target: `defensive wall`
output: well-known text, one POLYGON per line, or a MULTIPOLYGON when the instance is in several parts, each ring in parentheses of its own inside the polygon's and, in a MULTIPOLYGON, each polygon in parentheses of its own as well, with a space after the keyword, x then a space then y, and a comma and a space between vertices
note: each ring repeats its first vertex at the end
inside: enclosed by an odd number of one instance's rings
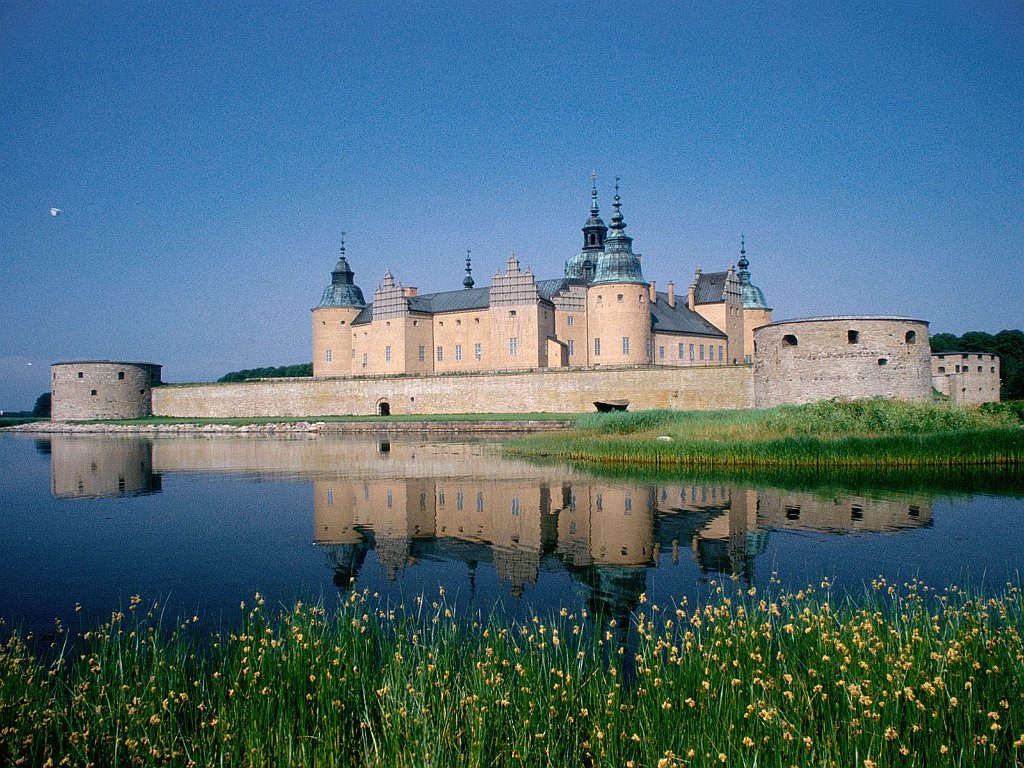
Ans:
POLYGON ((932 354, 932 386, 939 392, 949 397, 952 403, 966 405, 974 405, 1000 401, 1000 360, 998 356, 990 353, 946 352, 932 354))
POLYGON ((56 421, 106 419, 131 419, 144 417, 151 413, 151 389, 161 381, 161 366, 157 364, 109 361, 69 361, 51 365, 52 419, 56 421))
POLYGON ((785 403, 800 404, 833 398, 853 399, 878 396, 907 401, 926 401, 931 399, 932 367, 927 322, 903 317, 837 316, 801 319, 774 323, 754 329, 754 360, 753 381, 756 407, 770 407, 785 403))
POLYGON ((739 409, 751 407, 754 401, 750 365, 725 365, 687 368, 653 366, 649 367, 518 371, 454 375, 418 375, 316 379, 286 379, 210 384, 165 385, 153 390, 153 414, 158 416, 210 418, 255 417, 303 417, 380 414, 383 410, 391 415, 529 412, 581 413, 594 410, 595 400, 629 400, 631 410, 662 408, 681 410, 739 409))

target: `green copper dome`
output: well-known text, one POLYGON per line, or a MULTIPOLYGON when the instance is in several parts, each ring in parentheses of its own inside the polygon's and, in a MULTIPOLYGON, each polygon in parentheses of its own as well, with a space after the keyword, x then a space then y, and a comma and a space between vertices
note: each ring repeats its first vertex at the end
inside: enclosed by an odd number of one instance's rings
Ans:
POLYGON ((611 233, 604 242, 604 251, 598 256, 593 283, 633 283, 646 285, 639 258, 632 250, 632 239, 623 232, 626 226, 620 209, 621 205, 617 184, 614 206, 615 210, 611 222, 611 233))
POLYGON ((323 292, 319 307, 345 307, 364 308, 366 304, 362 291, 354 282, 354 274, 347 262, 344 252, 344 245, 342 245, 341 256, 335 268, 332 272, 332 281, 323 292))
POLYGON ((750 282, 749 262, 746 257, 744 240, 741 236, 741 247, 737 275, 740 285, 741 298, 744 309, 757 309, 770 310, 762 290, 750 282))

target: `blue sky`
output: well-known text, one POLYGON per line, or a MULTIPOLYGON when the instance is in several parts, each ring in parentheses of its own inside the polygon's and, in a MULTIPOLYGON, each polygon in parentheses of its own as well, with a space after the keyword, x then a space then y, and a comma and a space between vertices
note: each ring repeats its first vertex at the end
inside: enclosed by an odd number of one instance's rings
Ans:
POLYGON ((454 2, 124 3, 5 0, 0 12, 0 409, 28 408, 48 386, 48 365, 56 360, 115 359, 158 362, 168 381, 209 380, 235 369, 310 360, 310 315, 335 263, 342 229, 357 282, 369 297, 386 269, 423 292, 460 288, 467 247, 481 286, 513 251, 541 277, 555 277, 580 246, 592 171, 596 169, 602 213, 610 218, 613 176, 620 175, 623 211, 649 280, 686 287, 696 266, 722 270, 738 258, 739 236, 745 233, 751 269, 779 319, 826 314, 902 314, 929 320, 933 332, 1022 328, 1024 229, 1024 7, 1019 2, 793 3, 454 2))

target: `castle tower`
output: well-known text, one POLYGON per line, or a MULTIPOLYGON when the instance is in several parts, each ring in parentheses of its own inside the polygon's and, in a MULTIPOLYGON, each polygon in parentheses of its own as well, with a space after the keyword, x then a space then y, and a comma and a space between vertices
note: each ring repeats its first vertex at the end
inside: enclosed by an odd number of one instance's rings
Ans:
POLYGON ((649 364, 651 360, 651 313, 649 303, 649 289, 642 273, 640 257, 632 252, 632 238, 624 233, 625 227, 616 178, 615 210, 611 223, 611 233, 604 242, 604 250, 598 257, 594 277, 587 291, 588 319, 588 331, 591 365, 607 365, 649 364))
POLYGON ((566 278, 580 279, 588 283, 593 280, 597 262, 604 249, 608 228, 600 217, 597 201, 596 178, 596 173, 592 173, 591 209, 590 214, 582 229, 584 237, 584 244, 581 252, 566 262, 565 273, 566 278))
POLYGON ((739 281, 743 313, 744 338, 743 343, 744 361, 752 362, 754 353, 753 342, 753 328, 772 323, 772 310, 767 304, 762 290, 750 282, 749 262, 746 257, 744 239, 741 234, 740 259, 738 263, 737 277, 739 281))
POLYGON ((332 273, 332 281, 324 291, 319 305, 312 310, 313 326, 313 377, 347 376, 352 373, 352 337, 351 324, 366 305, 361 289, 354 282, 354 274, 347 262, 343 234, 339 260, 332 273))

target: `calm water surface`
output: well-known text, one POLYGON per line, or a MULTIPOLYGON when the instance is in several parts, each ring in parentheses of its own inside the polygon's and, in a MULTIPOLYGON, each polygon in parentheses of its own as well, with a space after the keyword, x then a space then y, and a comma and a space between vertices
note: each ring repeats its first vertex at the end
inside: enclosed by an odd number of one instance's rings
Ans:
POLYGON ((4 433, 0 442, 0 618, 45 636, 58 618, 75 628, 126 604, 135 595, 164 604, 172 617, 197 613, 210 623, 231 625, 239 616, 239 604, 259 591, 278 604, 319 598, 330 604, 351 588, 381 592, 396 602, 444 588, 464 608, 515 616, 586 606, 625 616, 637 606, 641 593, 662 604, 706 596, 710 582, 732 576, 745 585, 767 586, 774 573, 785 585, 798 586, 829 576, 841 589, 857 592, 878 574, 897 581, 917 577, 930 584, 998 587, 1024 567, 1024 487, 1000 482, 998 493, 951 489, 863 492, 786 490, 680 476, 654 481, 599 477, 577 469, 502 458, 497 442, 402 438, 206 436, 133 437, 56 435, 40 438, 4 433))

